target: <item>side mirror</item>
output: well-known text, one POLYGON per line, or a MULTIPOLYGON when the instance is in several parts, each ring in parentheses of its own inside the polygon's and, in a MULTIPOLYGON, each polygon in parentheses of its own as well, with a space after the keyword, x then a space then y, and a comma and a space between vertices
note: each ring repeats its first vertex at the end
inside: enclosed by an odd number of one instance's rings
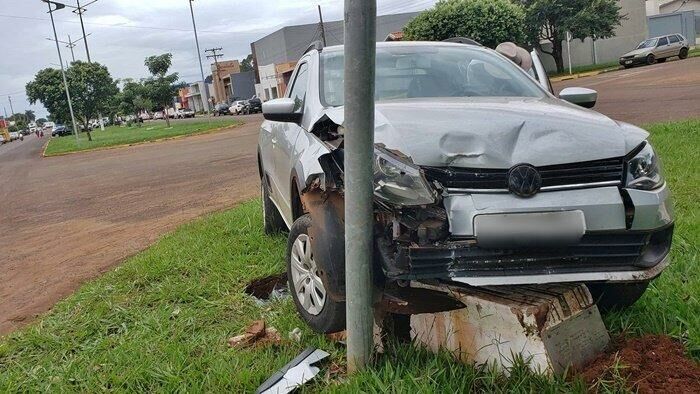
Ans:
POLYGON ((296 108, 294 99, 288 98, 279 98, 263 103, 262 106, 263 115, 266 120, 284 122, 299 123, 302 117, 302 113, 295 111, 296 108))
POLYGON ((596 91, 591 89, 578 87, 570 87, 562 90, 559 95, 559 98, 565 101, 581 106, 585 108, 592 108, 596 105, 598 95, 596 91))

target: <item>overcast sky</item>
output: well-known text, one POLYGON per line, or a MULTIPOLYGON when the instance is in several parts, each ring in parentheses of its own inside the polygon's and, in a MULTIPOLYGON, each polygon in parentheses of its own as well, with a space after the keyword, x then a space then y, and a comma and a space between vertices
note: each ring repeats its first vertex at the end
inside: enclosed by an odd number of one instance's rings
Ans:
MULTIPOLYGON (((147 77, 143 62, 146 56, 168 52, 173 54, 173 71, 178 72, 182 80, 190 82, 200 79, 188 0, 100 0, 89 6, 84 18, 92 60, 106 65, 115 79, 147 77)), ((312 23, 318 20, 316 5, 321 4, 326 22, 343 18, 343 0, 195 0, 194 4, 201 49, 221 46, 226 59, 242 59, 250 53, 250 43, 286 25, 312 23)), ((39 0, 0 0, 0 102, 10 114, 8 95, 11 95, 15 112, 33 109, 40 116, 46 116, 46 110, 39 104, 30 107, 25 95, 25 86, 40 69, 58 66, 58 59, 54 43, 45 39, 53 36, 46 5, 39 0)), ((67 41, 69 34, 74 41, 82 36, 78 16, 65 9, 54 13, 59 40, 67 41)), ((379 15, 423 10, 431 6, 436 0, 378 0, 379 15)), ((86 60, 85 49, 82 44, 74 49, 76 58, 86 60)), ((71 59, 70 50, 61 44, 64 61, 71 59)), ((75 5, 75 0, 56 0, 75 5)), ((81 0, 83 5, 91 0, 81 0)), ((205 62, 205 74, 209 68, 205 62)))

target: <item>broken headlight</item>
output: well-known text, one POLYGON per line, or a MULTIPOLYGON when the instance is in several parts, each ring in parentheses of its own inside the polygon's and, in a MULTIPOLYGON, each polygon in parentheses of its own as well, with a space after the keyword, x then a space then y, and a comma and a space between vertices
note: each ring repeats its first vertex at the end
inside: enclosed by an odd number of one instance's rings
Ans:
POLYGON ((631 188, 645 190, 651 190, 660 187, 664 182, 664 178, 662 174, 661 166, 657 156, 648 142, 646 142, 643 148, 632 159, 627 162, 626 187, 631 188))
POLYGON ((412 164, 405 162, 383 149, 379 148, 375 148, 374 163, 374 193, 375 197, 388 203, 403 206, 409 206, 426 205, 434 203, 436 199, 436 192, 429 184, 424 177, 419 168, 412 164))

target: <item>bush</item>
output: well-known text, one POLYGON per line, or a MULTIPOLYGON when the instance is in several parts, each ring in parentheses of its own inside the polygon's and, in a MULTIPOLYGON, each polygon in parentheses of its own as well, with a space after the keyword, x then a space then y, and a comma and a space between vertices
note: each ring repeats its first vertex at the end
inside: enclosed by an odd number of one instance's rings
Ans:
POLYGON ((510 41, 520 44, 525 42, 524 24, 525 14, 522 6, 508 0, 439 0, 433 8, 422 13, 408 23, 404 30, 406 40, 440 41, 450 38, 459 36, 473 39, 488 47, 494 48, 499 44, 506 41, 510 41))

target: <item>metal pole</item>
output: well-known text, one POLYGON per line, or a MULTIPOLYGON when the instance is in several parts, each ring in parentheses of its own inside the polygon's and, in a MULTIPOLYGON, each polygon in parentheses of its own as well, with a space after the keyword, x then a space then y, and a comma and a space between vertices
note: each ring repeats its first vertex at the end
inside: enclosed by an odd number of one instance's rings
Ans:
POLYGON ((570 40, 571 42, 571 34, 568 30, 566 34, 567 42, 567 49, 568 59, 569 73, 571 76, 572 72, 571 55, 570 40))
POLYGON ((91 63, 91 59, 87 40, 84 26, 82 14, 83 14, 82 9, 80 5, 80 1, 76 0, 77 2, 77 12, 79 16, 82 31, 85 48, 87 56, 88 63, 91 63))
POLYGON ((70 48, 72 57, 72 61, 75 62, 74 47, 75 46, 71 39, 70 35, 68 35, 69 42, 68 47, 70 48))
POLYGON ((9 103, 11 108, 11 112, 13 116, 15 112, 14 112, 11 96, 8 96, 9 103))
POLYGON ((318 4, 318 9, 320 25, 321 34, 322 42, 324 47, 327 46, 325 31, 325 30, 322 13, 320 4, 319 6, 318 4))
POLYGON ((70 95, 66 76, 64 68, 56 31, 54 20, 51 8, 51 3, 47 3, 51 20, 55 41, 56 46, 58 54, 65 90, 68 102, 72 125, 72 129, 77 142, 79 138, 77 130, 77 124, 76 124, 70 95))
POLYGON ((373 342, 372 279, 371 281, 373 241, 373 165, 374 143, 374 97, 376 42, 376 0, 345 0, 345 58, 344 62, 345 74, 345 120, 347 131, 345 135, 345 238, 346 284, 347 348, 348 372, 352 373, 363 369, 370 360, 373 342))
POLYGON ((196 26, 192 2, 195 0, 188 0, 189 2, 195 38, 198 57, 200 69, 201 74, 202 82, 204 89, 203 93, 204 97, 203 104, 204 102, 204 108, 206 108, 207 113, 210 114, 209 98, 208 89, 205 78, 204 74, 202 61, 201 57, 201 53, 196 26))

